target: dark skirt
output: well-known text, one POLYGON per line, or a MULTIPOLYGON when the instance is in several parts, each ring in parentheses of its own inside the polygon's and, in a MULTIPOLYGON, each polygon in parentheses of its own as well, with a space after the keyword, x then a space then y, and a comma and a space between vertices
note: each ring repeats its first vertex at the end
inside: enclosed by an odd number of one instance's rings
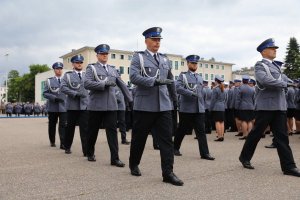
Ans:
POLYGON ((224 111, 212 111, 211 113, 213 121, 218 122, 223 122, 225 118, 224 112, 225 113, 224 111))
POLYGON ((296 108, 294 115, 294 116, 296 120, 296 121, 300 121, 300 110, 297 110, 296 108))
POLYGON ((248 122, 254 120, 255 116, 254 110, 239 110, 239 118, 241 121, 245 121, 248 122))
POLYGON ((295 115, 296 109, 288 108, 287 111, 287 118, 291 118, 295 117, 295 115))

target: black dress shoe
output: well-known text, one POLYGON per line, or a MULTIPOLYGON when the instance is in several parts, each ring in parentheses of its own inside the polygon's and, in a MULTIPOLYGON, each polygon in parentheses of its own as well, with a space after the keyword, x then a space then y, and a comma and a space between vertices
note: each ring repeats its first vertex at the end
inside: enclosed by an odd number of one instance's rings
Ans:
POLYGON ((223 139, 225 138, 221 137, 216 139, 213 141, 219 142, 223 142, 225 140, 223 139))
POLYGON ((288 135, 291 136, 293 135, 293 132, 289 132, 288 135))
POLYGON ((118 160, 111 161, 111 165, 113 165, 119 167, 124 167, 125 165, 121 160, 117 159, 118 160))
POLYGON ((87 157, 87 154, 85 153, 82 154, 84 155, 82 156, 87 157))
POLYGON ((240 140, 246 140, 247 136, 245 136, 240 138, 238 139, 240 140))
POLYGON ((196 137, 198 136, 194 137, 194 139, 199 139, 196 137))
POLYGON ((65 146, 62 144, 60 144, 60 149, 65 150, 65 146))
POLYGON ((182 186, 184 184, 183 181, 181 181, 172 171, 170 174, 163 176, 163 182, 169 183, 177 186, 182 186))
POLYGON ((261 138, 265 138, 266 136, 264 133, 261 137, 261 138))
POLYGON ((201 155, 201 159, 211 160, 215 160, 216 159, 209 154, 206 155, 202 156, 201 155))
POLYGON ((242 134, 244 133, 240 132, 234 136, 239 136, 237 137, 242 136, 244 135, 242 134))
POLYGON ((65 154, 71 154, 72 153, 70 149, 65 149, 65 154))
POLYGON ((174 149, 174 155, 177 156, 182 156, 182 155, 179 150, 174 149))
POLYGON ((133 176, 141 176, 141 172, 139 168, 137 167, 139 166, 133 166, 135 167, 130 167, 131 173, 133 176))
POLYGON ((56 147, 55 143, 51 143, 50 146, 52 147, 56 147))
POLYGON ((276 146, 273 142, 272 144, 264 146, 266 147, 264 148, 276 148, 276 146))
POLYGON ((266 131, 265 134, 270 134, 271 132, 270 131, 266 131))
POLYGON ((284 175, 289 175, 293 176, 300 177, 300 170, 297 168, 293 168, 288 170, 283 171, 284 175))
POLYGON ((95 162, 96 161, 95 156, 95 155, 91 156, 88 156, 88 161, 95 162))
POLYGON ((125 145, 129 145, 131 143, 129 141, 125 140, 124 139, 121 143, 125 145))
POLYGON ((242 164, 244 168, 249 169, 253 169, 255 168, 251 165, 250 161, 245 161, 241 159, 241 156, 239 159, 242 164))

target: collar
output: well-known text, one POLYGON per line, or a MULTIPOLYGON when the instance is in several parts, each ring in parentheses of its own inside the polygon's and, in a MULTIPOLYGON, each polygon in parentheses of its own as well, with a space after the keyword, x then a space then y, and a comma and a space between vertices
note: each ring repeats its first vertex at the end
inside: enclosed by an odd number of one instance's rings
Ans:
POLYGON ((189 74, 190 73, 194 75, 197 73, 195 72, 193 72, 189 70, 189 74))
POLYGON ((108 63, 104 64, 98 61, 99 64, 103 67, 103 66, 107 67, 108 65, 106 64, 108 63))
POLYGON ((81 69, 81 71, 78 71, 74 69, 73 71, 78 74, 78 73, 82 74, 83 73, 81 69))
POLYGON ((158 54, 150 51, 151 50, 146 49, 146 52, 147 50, 149 54, 153 57, 155 53, 158 57, 158 54))
POLYGON ((262 59, 268 61, 266 62, 272 63, 273 61, 269 59, 265 58, 262 59))
POLYGON ((57 80, 62 78, 63 77, 59 77, 55 76, 55 77, 57 80))

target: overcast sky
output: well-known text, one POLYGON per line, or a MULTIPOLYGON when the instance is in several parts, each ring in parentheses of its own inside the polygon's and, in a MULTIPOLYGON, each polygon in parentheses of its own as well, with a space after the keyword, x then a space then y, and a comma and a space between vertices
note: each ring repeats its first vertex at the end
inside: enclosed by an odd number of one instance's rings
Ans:
POLYGON ((290 37, 295 37, 300 41, 300 0, 292 0, 277 1, 271 0, 149 0, 89 0, 85 1, 73 0, 0 0, 0 73, 13 69, 17 69, 22 73, 27 72, 29 64, 46 64, 50 66, 57 61, 62 61, 58 58, 74 49, 86 46, 95 46, 102 43, 108 43, 113 49, 128 50, 144 50, 145 48, 142 32, 149 27, 158 26, 163 28, 160 52, 178 54, 185 56, 192 54, 197 54, 206 59, 213 57, 218 61, 235 63, 234 69, 254 65, 256 61, 260 59, 260 55, 255 48, 265 39, 273 37, 279 47, 277 60, 281 60, 285 57, 286 47, 290 37))

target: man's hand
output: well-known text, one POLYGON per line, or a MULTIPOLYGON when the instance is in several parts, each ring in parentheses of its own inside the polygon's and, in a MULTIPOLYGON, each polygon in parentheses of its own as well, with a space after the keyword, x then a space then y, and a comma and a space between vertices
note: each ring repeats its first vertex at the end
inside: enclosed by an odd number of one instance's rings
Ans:
POLYGON ((112 86, 113 87, 117 86, 116 85, 116 83, 112 81, 109 81, 109 80, 105 82, 105 86, 108 87, 112 86))
POLYGON ((175 80, 167 79, 156 79, 154 84, 155 86, 162 85, 169 85, 175 82, 173 81, 175 80))
POLYGON ((190 96, 198 98, 198 94, 196 92, 192 92, 192 95, 190 96))
POLYGON ((53 100, 57 103, 63 103, 65 101, 61 98, 57 97, 53 100))

